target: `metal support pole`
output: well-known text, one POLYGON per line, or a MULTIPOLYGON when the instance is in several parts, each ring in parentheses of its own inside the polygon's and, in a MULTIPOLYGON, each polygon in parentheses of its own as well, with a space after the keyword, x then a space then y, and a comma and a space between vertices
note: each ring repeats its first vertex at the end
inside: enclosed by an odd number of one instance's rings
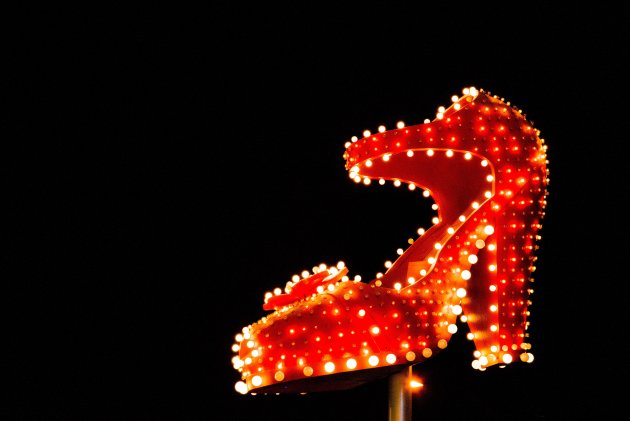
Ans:
POLYGON ((411 421, 412 403, 412 393, 410 385, 410 382, 412 374, 412 366, 409 366, 401 371, 390 376, 389 381, 389 421, 411 421))

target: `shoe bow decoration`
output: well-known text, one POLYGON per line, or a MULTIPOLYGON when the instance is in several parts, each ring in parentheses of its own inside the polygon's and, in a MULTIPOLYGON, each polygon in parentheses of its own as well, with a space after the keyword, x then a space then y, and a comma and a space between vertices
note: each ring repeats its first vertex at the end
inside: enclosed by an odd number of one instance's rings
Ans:
POLYGON ((457 319, 468 325, 468 337, 475 345, 471 367, 483 371, 490 367, 533 361, 527 330, 533 275, 546 203, 548 179, 547 147, 539 132, 519 109, 495 95, 472 87, 464 89, 462 96, 453 96, 449 108, 439 107, 435 119, 409 127, 400 121, 392 131, 379 126, 377 133, 363 131, 363 137, 352 137, 345 145, 344 157, 348 174, 353 181, 367 185, 375 181, 416 189, 433 198, 438 214, 429 230, 419 229, 418 235, 393 263, 386 262, 387 270, 365 283, 358 275, 351 279, 342 260, 333 267, 321 264, 292 278, 282 291, 279 287, 265 295, 263 309, 271 313, 241 329, 234 339, 232 364, 241 377, 234 386, 239 393, 302 393, 348 389, 389 375, 430 358, 447 346, 451 336, 457 332, 457 319))
POLYGON ((284 295, 277 288, 275 294, 271 293, 266 293, 263 308, 265 310, 276 310, 300 300, 304 299, 315 294, 322 293, 326 290, 334 290, 336 282, 343 279, 348 280, 346 275, 348 271, 343 262, 339 262, 336 267, 328 267, 324 264, 314 267, 312 275, 306 271, 302 273, 302 279, 297 274, 287 284, 284 295))

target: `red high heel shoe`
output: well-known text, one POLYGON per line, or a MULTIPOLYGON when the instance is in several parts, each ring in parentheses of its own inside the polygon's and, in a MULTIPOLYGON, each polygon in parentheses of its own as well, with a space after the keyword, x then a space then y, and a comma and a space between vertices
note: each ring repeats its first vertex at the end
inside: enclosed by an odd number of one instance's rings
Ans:
POLYGON ((439 107, 436 119, 422 124, 386 131, 382 126, 377 134, 364 133, 364 138, 346 143, 346 169, 356 182, 393 180, 396 185, 407 182, 409 189, 422 188, 433 197, 438 207, 438 220, 395 261, 385 273, 368 283, 349 279, 344 263, 331 267, 320 265, 288 282, 283 294, 277 287, 276 294, 267 293, 263 308, 273 312, 243 329, 235 338, 233 365, 242 375, 235 388, 242 393, 296 393, 347 389, 388 375, 429 358, 446 347, 451 336, 457 329, 457 317, 468 323, 469 335, 475 346, 473 367, 482 370, 494 365, 504 365, 516 361, 531 362, 533 358, 526 336, 530 286, 540 229, 546 203, 548 177, 546 147, 538 132, 521 112, 502 99, 468 87, 461 98, 454 96, 450 108, 439 107))

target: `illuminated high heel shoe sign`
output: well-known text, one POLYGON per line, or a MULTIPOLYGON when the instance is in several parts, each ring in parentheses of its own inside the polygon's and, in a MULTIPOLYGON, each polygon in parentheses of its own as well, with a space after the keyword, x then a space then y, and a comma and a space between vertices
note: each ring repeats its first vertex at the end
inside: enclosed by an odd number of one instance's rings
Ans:
POLYGON ((346 389, 380 378, 430 358, 446 347, 451 336, 457 332, 457 317, 468 325, 475 348, 471 366, 481 371, 491 366, 533 361, 527 337, 531 284, 540 229, 546 203, 548 177, 546 147, 539 133, 519 110, 495 95, 473 88, 465 88, 461 97, 453 96, 449 108, 440 107, 434 120, 407 127, 400 121, 393 131, 380 127, 376 133, 364 132, 362 138, 355 137, 346 143, 344 156, 350 177, 357 183, 388 182, 421 190, 435 200, 438 212, 432 227, 419 235, 394 263, 387 263, 387 271, 365 283, 360 277, 348 278, 348 269, 342 261, 333 266, 320 265, 293 277, 283 289, 278 288, 264 297, 263 308, 272 312, 236 334, 233 363, 241 378, 235 385, 240 393, 297 393, 346 389))

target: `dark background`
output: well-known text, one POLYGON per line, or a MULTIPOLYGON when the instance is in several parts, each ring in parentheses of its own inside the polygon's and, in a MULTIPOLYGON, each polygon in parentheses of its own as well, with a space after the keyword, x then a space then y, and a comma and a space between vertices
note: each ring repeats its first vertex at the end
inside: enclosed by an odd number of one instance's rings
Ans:
POLYGON ((465 87, 476 86, 504 98, 523 110, 547 142, 551 183, 535 279, 530 332, 535 362, 481 372, 471 369, 472 347, 461 332, 440 355, 413 369, 426 386, 413 400, 414 420, 529 420, 602 419, 628 406, 621 398, 628 377, 627 284, 628 107, 627 102, 628 10, 599 6, 565 8, 524 4, 441 6, 416 2, 374 2, 343 9, 341 3, 297 2, 286 4, 228 2, 196 5, 112 5, 25 7, 12 21, 5 42, 6 91, 13 90, 2 124, 13 131, 3 139, 3 230, 6 306, 3 367, 9 384, 7 420, 387 420, 387 381, 341 392, 292 396, 240 396, 232 388, 240 376, 231 367, 233 335, 263 316, 263 293, 286 283, 292 275, 322 262, 345 261, 352 273, 371 278, 419 226, 429 227, 432 201, 408 190, 354 184, 344 171, 343 144, 354 135, 402 120, 411 125, 430 117, 465 87))

